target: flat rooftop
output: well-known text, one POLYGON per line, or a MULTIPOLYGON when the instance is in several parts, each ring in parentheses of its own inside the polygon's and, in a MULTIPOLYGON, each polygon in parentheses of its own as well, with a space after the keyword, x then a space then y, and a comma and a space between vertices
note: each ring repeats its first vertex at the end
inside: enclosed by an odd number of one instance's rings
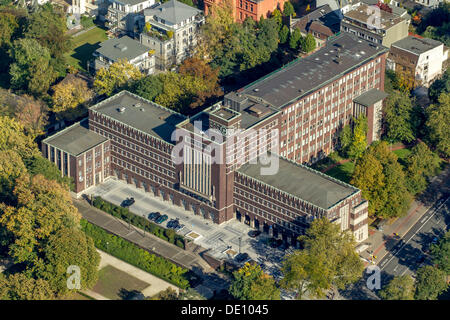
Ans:
POLYGON ((379 11, 379 20, 373 18, 374 12, 373 7, 366 4, 362 4, 354 9, 344 14, 344 17, 353 20, 357 21, 365 25, 372 23, 372 27, 373 27, 379 30, 386 30, 406 20, 395 14, 382 10, 377 10, 377 15, 379 11))
POLYGON ((388 48, 370 42, 348 33, 342 33, 335 38, 329 41, 325 47, 306 57, 294 61, 269 75, 258 80, 238 91, 244 96, 249 95, 261 98, 266 102, 276 108, 280 108, 306 95, 331 82, 360 65, 388 51, 388 48))
POLYGON ((114 61, 121 59, 126 59, 129 61, 138 57, 148 52, 149 48, 145 46, 138 41, 131 38, 127 36, 122 36, 124 37, 110 39, 100 43, 100 48, 97 49, 96 52, 114 61))
POLYGON ((359 96, 353 99, 353 101, 359 104, 363 105, 367 107, 371 106, 377 102, 384 99, 388 96, 388 94, 379 90, 375 88, 365 92, 359 96))
POLYGON ((108 139, 88 129, 88 124, 86 119, 73 125, 43 140, 44 143, 62 150, 74 156, 76 156, 108 140, 108 139))
POLYGON ((261 164, 244 164, 241 168, 237 170, 238 172, 260 181, 281 190, 315 205, 323 209, 327 209, 333 206, 359 190, 358 189, 339 181, 319 172, 302 165, 297 164, 279 157, 279 168, 278 173, 271 175, 261 175, 261 164))
POLYGON ((172 144, 171 137, 172 133, 176 125, 186 119, 182 115, 164 107, 126 91, 121 92, 105 100, 90 108, 97 112, 136 129, 172 144))
POLYGON ((435 48, 439 46, 443 45, 443 43, 439 41, 433 39, 427 38, 418 38, 413 36, 409 36, 401 40, 395 42, 390 45, 413 53, 416 55, 419 55, 435 48))

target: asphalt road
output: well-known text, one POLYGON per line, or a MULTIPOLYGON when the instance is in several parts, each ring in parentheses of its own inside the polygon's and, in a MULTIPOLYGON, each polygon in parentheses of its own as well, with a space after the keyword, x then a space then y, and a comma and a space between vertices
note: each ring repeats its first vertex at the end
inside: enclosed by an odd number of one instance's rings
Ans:
MULTIPOLYGON (((377 263, 381 270, 381 288, 395 276, 407 274, 414 276, 417 270, 422 266, 426 264, 431 264, 431 258, 428 254, 424 253, 429 247, 435 237, 439 238, 449 229, 450 223, 450 199, 448 193, 443 193, 441 199, 437 201, 405 235, 400 234, 401 239, 390 238, 386 243, 386 249, 390 252, 377 263), (422 261, 422 255, 425 259, 422 261)), ((356 300, 380 300, 376 293, 368 288, 366 283, 368 276, 372 273, 365 273, 362 279, 353 285, 344 290, 340 290, 340 295, 343 299, 356 300)))
POLYGON ((406 274, 413 275, 416 273, 417 269, 426 264, 431 264, 430 257, 426 252, 435 237, 440 238, 448 228, 450 224, 450 198, 447 197, 436 202, 436 204, 426 212, 418 222, 404 235, 400 235, 403 239, 391 239, 385 244, 389 252, 378 264, 382 272, 382 283, 384 283, 394 276, 398 276, 406 274))

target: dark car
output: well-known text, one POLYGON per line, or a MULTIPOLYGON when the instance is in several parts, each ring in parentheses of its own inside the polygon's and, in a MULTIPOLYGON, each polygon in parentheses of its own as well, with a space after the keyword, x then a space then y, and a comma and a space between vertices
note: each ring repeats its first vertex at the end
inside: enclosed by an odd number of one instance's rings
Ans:
POLYGON ((280 239, 270 238, 268 243, 270 247, 275 248, 276 248, 283 244, 283 241, 280 239))
POLYGON ((160 224, 167 220, 168 218, 168 216, 164 214, 165 215, 160 216, 159 218, 154 221, 159 224, 160 224))
POLYGON ((249 255, 246 253, 239 253, 237 256, 236 254, 235 261, 239 263, 244 262, 250 259, 249 255))
POLYGON ((153 212, 149 214, 148 217, 149 220, 154 221, 160 217, 162 215, 158 212, 153 212))
POLYGON ((130 197, 126 199, 121 203, 122 208, 123 207, 130 207, 133 203, 134 205, 135 201, 134 197, 130 197))
POLYGON ((423 263, 426 259, 426 256, 424 255, 420 255, 417 260, 418 265, 419 264, 423 263))
POLYGON ((173 219, 171 220, 167 223, 167 227, 170 228, 174 229, 179 225, 179 221, 177 219, 173 219))
POLYGON ((251 230, 248 234, 250 237, 254 238, 261 234, 261 231, 257 230, 251 230))
POLYGON ((174 226, 174 230, 177 231, 181 230, 185 225, 183 224, 178 224, 175 228, 174 226))

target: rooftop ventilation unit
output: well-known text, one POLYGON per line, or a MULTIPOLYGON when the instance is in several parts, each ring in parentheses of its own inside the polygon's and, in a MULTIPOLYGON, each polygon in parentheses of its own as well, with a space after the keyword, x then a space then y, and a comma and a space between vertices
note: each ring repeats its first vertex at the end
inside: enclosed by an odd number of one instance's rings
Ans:
POLYGON ((116 109, 119 111, 117 112, 123 113, 125 111, 125 107, 120 107, 116 109))
POLYGON ((255 92, 259 92, 259 88, 255 88, 254 91, 255 92))
POLYGON ((138 103, 134 104, 134 107, 138 108, 141 107, 141 103, 138 103))

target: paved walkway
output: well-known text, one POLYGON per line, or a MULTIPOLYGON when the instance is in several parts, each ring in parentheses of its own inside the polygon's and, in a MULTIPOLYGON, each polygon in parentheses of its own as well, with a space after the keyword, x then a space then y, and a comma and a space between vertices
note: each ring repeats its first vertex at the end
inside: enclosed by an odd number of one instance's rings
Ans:
MULTIPOLYGON (((412 203, 411 207, 406 216, 395 220, 392 224, 385 226, 383 232, 377 231, 369 230, 370 233, 369 238, 365 243, 370 243, 369 248, 359 254, 363 257, 370 260, 371 250, 376 257, 375 262, 381 261, 384 256, 389 252, 386 248, 392 245, 398 241, 398 239, 394 239, 394 233, 397 233, 401 237, 407 233, 422 217, 427 211, 429 209, 433 206, 434 202, 425 203, 416 200, 412 203)), ((450 166, 438 176, 434 177, 430 185, 429 190, 439 189, 443 193, 447 191, 450 178, 450 166)), ((366 262, 366 267, 370 262, 366 262)))
POLYGON ((145 249, 156 254, 164 257, 182 266, 192 270, 198 268, 205 272, 212 272, 213 270, 199 255, 185 250, 167 242, 151 234, 147 233, 144 234, 144 231, 132 225, 130 226, 122 220, 114 217, 96 208, 91 206, 84 200, 73 199, 74 204, 85 219, 92 223, 145 249))

